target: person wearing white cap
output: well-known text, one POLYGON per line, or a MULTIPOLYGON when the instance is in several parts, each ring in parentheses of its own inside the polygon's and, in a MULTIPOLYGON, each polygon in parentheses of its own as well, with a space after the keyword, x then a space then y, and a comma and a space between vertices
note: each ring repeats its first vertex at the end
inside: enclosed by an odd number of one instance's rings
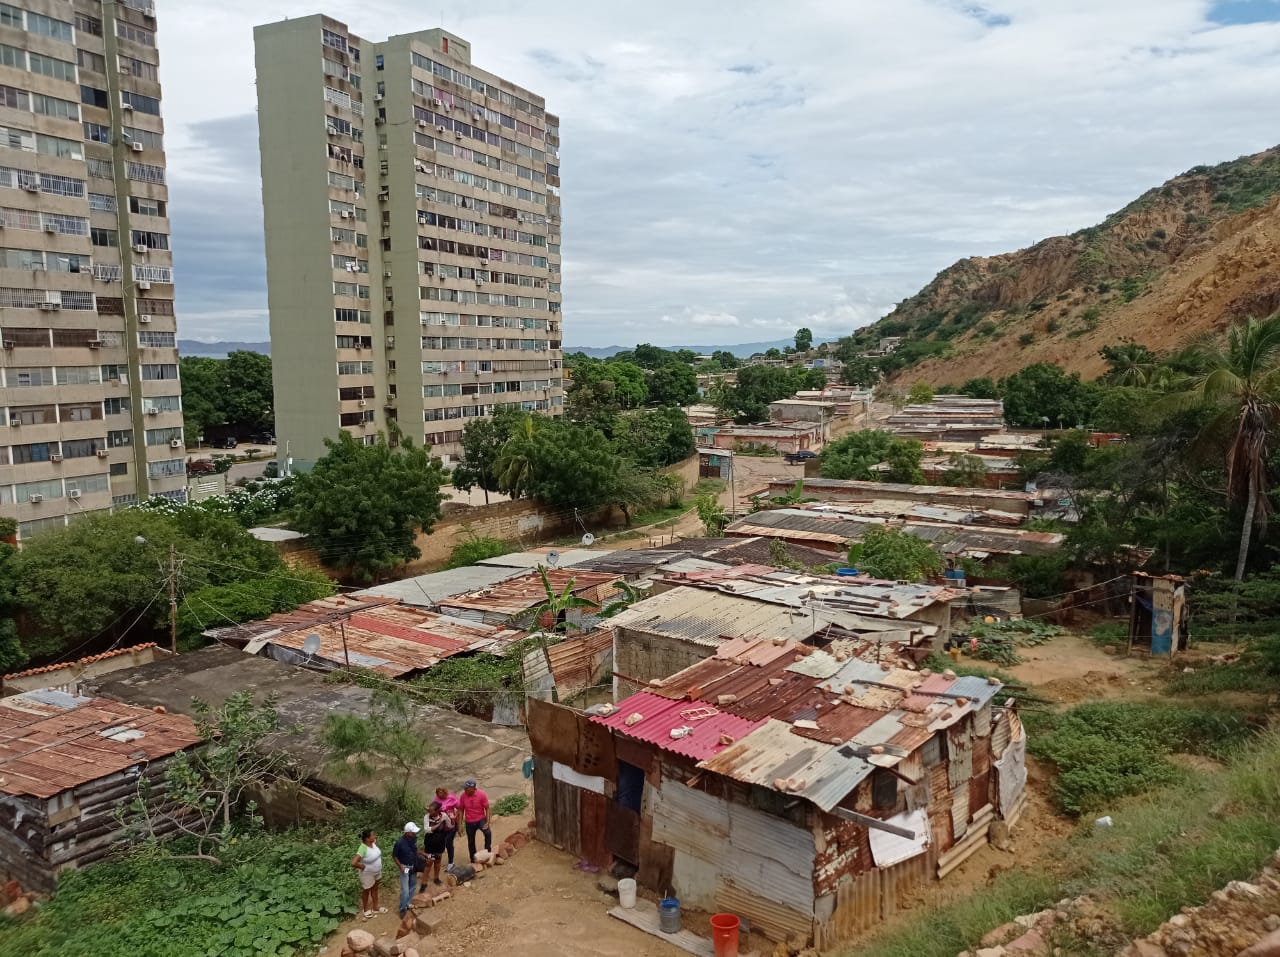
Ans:
POLYGON ((409 908, 412 899, 417 890, 417 875, 422 867, 417 844, 417 835, 421 829, 415 822, 409 821, 404 826, 404 833, 396 842, 393 848, 393 857, 400 871, 400 888, 399 915, 403 918, 409 908))

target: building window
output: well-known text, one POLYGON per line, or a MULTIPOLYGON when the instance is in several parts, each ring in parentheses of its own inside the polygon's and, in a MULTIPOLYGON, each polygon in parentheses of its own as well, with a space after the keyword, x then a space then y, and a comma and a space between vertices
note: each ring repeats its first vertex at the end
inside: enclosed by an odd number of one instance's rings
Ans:
MULTIPOLYGON (((77 49, 77 62, 80 68, 101 74, 106 74, 106 62, 103 55, 82 49, 77 49)), ((77 29, 83 29, 79 25, 80 16, 77 16, 77 29)), ((99 23, 99 33, 102 28, 99 23)))
POLYGON ((104 414, 108 416, 115 415, 128 415, 130 412, 130 401, 126 398, 108 398, 103 401, 104 414))
POLYGON ((898 779, 892 772, 878 768, 872 775, 872 799, 873 807, 878 810, 892 810, 897 806, 898 792, 898 779))
POLYGON ((132 430, 112 430, 107 433, 107 443, 110 447, 115 448, 127 447, 132 445, 133 434, 132 430))
POLYGON ((91 227, 90 233, 92 244, 96 246, 107 247, 119 247, 117 231, 98 227, 91 227))
POLYGON ((12 446, 13 465, 18 465, 50 461, 50 455, 58 451, 57 443, 46 442, 12 446))
POLYGON ((945 762, 946 758, 945 732, 937 732, 921 747, 921 755, 925 767, 929 769, 945 762))
POLYGON ((162 217, 166 215, 166 205, 164 201, 142 197, 130 196, 129 201, 130 211, 135 214, 162 217))
POLYGON ((155 115, 160 115, 160 103, 159 99, 134 92, 126 90, 122 92, 122 102, 137 112, 155 115))
POLYGON ((82 458, 95 456, 98 450, 105 447, 100 439, 84 439, 80 440, 63 440, 62 445, 63 455, 67 458, 82 458))
POLYGON ((75 65, 71 62, 32 52, 29 56, 29 68, 31 72, 36 73, 56 79, 74 82, 76 78, 75 65))
POLYGON ((144 381, 165 380, 174 380, 178 379, 178 368, 176 364, 143 364, 142 369, 142 377, 144 381))
POLYGON ((36 13, 28 12, 26 30, 34 34, 68 42, 72 42, 73 38, 72 24, 36 13))
POLYGON ((155 46, 155 33, 121 20, 116 19, 117 37, 151 47, 155 46))
POLYGON ((120 462, 118 463, 111 463, 109 470, 109 474, 112 476, 124 476, 128 474, 128 462, 120 462))
MULTIPOLYGON (((103 29, 101 20, 97 18, 84 14, 77 13, 75 17, 75 28, 77 31, 100 37, 103 36, 103 29)), ((103 69, 98 72, 105 72, 103 69)))

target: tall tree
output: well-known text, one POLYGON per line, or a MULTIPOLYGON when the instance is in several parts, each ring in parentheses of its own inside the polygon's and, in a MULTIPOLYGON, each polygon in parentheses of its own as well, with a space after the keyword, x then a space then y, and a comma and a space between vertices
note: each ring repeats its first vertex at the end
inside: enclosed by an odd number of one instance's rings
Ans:
POLYGON ((372 580, 420 556, 415 540, 417 533, 428 533, 441 515, 441 487, 446 481, 441 463, 425 449, 402 437, 398 446, 393 448, 381 434, 374 445, 363 445, 344 430, 337 439, 326 439, 327 453, 317 461, 312 470, 297 477, 293 506, 299 530, 305 531, 327 565, 349 569, 362 580, 372 580))
POLYGON ((1245 507, 1234 578, 1242 581, 1254 528, 1264 528, 1270 511, 1268 461, 1277 448, 1277 430, 1280 426, 1280 312, 1262 320, 1251 318, 1230 328, 1225 347, 1204 350, 1205 372, 1198 376, 1184 400, 1203 401, 1217 412, 1204 432, 1206 439, 1227 437, 1226 461, 1228 499, 1245 507))
POLYGON ((517 423, 502 446, 495 461, 495 467, 498 478, 498 490, 516 499, 532 494, 535 464, 535 452, 540 425, 545 421, 541 416, 526 413, 517 423))
POLYGON ((451 485, 463 492, 479 486, 484 492, 485 502, 489 504, 489 493, 501 490, 497 462, 503 446, 519 423, 518 415, 505 410, 493 416, 474 418, 468 421, 463 431, 461 460, 451 473, 451 485))
POLYGON ((1154 354, 1145 346, 1133 343, 1123 343, 1102 348, 1099 353, 1109 366, 1104 378, 1107 383, 1119 386, 1146 387, 1150 381, 1157 364, 1154 354))
POLYGON ((224 410, 227 420, 235 425, 239 430, 262 431, 270 429, 274 424, 272 362, 270 356, 238 349, 229 353, 221 369, 224 391, 224 410))
POLYGON ((803 352, 807 351, 812 347, 813 341, 813 333, 808 327, 802 327, 796 331, 794 339, 796 352, 803 352))
POLYGON ((740 363, 737 357, 731 352, 724 350, 716 350, 711 353, 711 358, 713 362, 717 364, 726 371, 736 369, 740 363))
POLYGON ((17 524, 14 519, 0 518, 0 672, 17 671, 29 658, 18 637, 14 618, 19 609, 17 593, 19 581, 17 566, 18 548, 11 542, 16 538, 17 524))
POLYGON ((576 364, 573 369, 568 391, 570 398, 580 388, 602 383, 611 383, 613 395, 619 408, 635 408, 643 405, 649 396, 645 369, 636 363, 615 359, 606 360, 587 359, 576 364))
POLYGON ((908 483, 919 483, 923 481, 921 466, 923 447, 919 441, 903 439, 885 431, 875 430, 865 430, 847 434, 827 445, 821 456, 821 475, 825 478, 870 481, 882 481, 908 483), (887 472, 875 471, 873 467, 883 462, 890 466, 887 472))
POLYGON ((694 454, 696 447, 692 429, 686 416, 679 408, 668 407, 657 409, 632 412, 619 417, 613 438, 614 447, 619 454, 630 459, 640 466, 650 468, 660 468, 683 460, 694 454))
POLYGON ((682 363, 669 363, 654 371, 650 376, 648 382, 648 395, 651 403, 666 406, 685 406, 696 402, 698 398, 697 375, 692 366, 682 363))

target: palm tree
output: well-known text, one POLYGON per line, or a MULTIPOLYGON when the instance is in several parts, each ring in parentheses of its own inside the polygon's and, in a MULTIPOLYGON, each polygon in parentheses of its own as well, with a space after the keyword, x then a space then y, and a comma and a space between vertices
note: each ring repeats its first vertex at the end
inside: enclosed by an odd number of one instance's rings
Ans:
POLYGON ((1192 388, 1183 398, 1205 402, 1218 412, 1200 433, 1207 438, 1230 436, 1227 452, 1227 497, 1233 503, 1244 502, 1245 510, 1234 580, 1242 580, 1254 527, 1265 528, 1269 510, 1266 460, 1277 443, 1277 429, 1280 425, 1280 312, 1262 320, 1251 318, 1230 328, 1225 347, 1204 350, 1205 371, 1193 379, 1192 388))
POLYGON ((1119 345, 1106 347, 1101 350, 1102 357, 1107 361, 1110 368, 1105 378, 1114 385, 1123 386, 1144 387, 1148 385, 1155 368, 1155 357, 1146 346, 1133 343, 1123 343, 1119 345))
POLYGON ((570 627, 579 627, 566 619, 566 613, 572 609, 597 608, 596 603, 573 594, 575 579, 571 578, 558 594, 550 583, 546 566, 539 564, 537 568, 545 593, 545 601, 523 613, 519 620, 526 630, 535 631, 537 644, 543 655, 548 674, 552 679, 551 693, 553 703, 559 701, 551 665, 547 631, 563 635, 570 627))
POLYGON ((536 442, 536 426, 533 416, 526 415, 500 449, 495 460, 495 467, 499 488, 515 499, 529 494, 534 476, 534 446, 536 442))

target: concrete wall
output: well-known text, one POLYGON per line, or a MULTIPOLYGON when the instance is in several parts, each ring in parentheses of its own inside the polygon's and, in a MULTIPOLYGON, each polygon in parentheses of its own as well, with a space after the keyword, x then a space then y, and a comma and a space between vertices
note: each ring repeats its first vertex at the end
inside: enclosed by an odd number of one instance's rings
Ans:
POLYGON ((620 677, 615 677, 615 700, 641 690, 651 679, 668 677, 713 655, 716 647, 622 627, 614 628, 614 670, 620 677))
POLYGON ((168 652, 151 644, 98 659, 70 662, 61 667, 42 669, 32 674, 24 674, 0 679, 0 696, 10 696, 30 691, 54 688, 77 693, 81 681, 117 671, 135 668, 169 656, 168 652))

